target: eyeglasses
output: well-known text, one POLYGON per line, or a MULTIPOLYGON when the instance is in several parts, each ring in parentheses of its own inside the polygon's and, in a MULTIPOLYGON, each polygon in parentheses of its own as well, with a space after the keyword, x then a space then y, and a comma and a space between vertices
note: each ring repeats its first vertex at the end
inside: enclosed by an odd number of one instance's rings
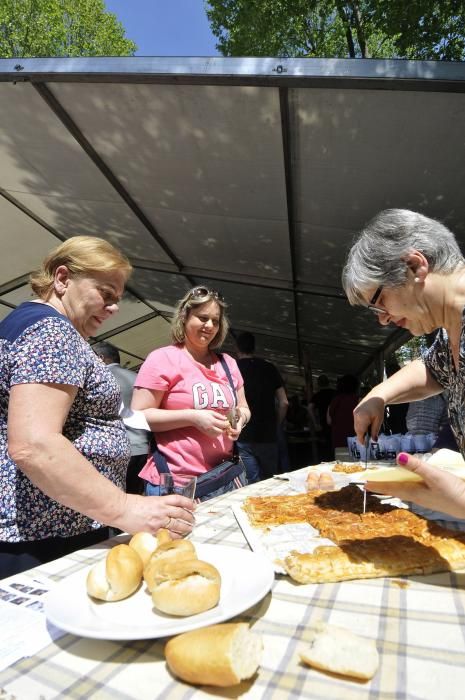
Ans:
POLYGON ((377 315, 382 315, 388 313, 385 309, 378 307, 375 305, 384 287, 381 285, 376 290, 373 296, 365 307, 377 315))
POLYGON ((197 286, 192 289, 189 294, 189 298, 200 298, 206 296, 210 296, 216 299, 221 302, 224 301, 222 294, 216 290, 208 288, 204 286, 197 286))

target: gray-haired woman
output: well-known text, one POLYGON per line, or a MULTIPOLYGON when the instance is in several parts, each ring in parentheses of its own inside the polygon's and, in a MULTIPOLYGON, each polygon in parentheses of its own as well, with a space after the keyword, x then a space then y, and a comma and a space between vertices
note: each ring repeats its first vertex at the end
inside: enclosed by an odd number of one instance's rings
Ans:
MULTIPOLYGON (((350 303, 364 306, 375 314, 381 326, 392 323, 417 336, 439 329, 435 342, 424 357, 409 364, 368 393, 354 410, 354 425, 358 439, 362 443, 367 430, 376 440, 387 404, 414 401, 448 390, 450 423, 461 452, 465 456, 465 261, 454 235, 441 223, 415 212, 399 209, 389 209, 378 214, 358 236, 349 254, 342 276, 343 286, 350 303)), ((398 457, 398 463, 422 476, 424 482, 401 484, 372 484, 372 490, 393 495, 461 518, 465 517, 465 482, 402 452, 398 457)))

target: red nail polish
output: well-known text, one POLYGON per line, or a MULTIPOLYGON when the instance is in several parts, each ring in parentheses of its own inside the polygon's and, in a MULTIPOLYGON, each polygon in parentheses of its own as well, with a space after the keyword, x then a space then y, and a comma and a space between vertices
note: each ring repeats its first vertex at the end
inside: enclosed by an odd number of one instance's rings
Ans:
POLYGON ((407 464, 409 456, 405 453, 399 453, 398 457, 397 458, 398 463, 402 464, 403 465, 407 464))

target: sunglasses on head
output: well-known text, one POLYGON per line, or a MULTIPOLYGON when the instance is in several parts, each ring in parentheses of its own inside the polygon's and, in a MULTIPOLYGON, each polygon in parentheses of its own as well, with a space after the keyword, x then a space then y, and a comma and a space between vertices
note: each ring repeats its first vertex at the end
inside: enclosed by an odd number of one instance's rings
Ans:
POLYGON ((216 290, 208 288, 204 286, 197 286, 192 289, 189 294, 189 298, 201 298, 206 296, 210 296, 219 301, 223 301, 223 297, 221 293, 216 290))

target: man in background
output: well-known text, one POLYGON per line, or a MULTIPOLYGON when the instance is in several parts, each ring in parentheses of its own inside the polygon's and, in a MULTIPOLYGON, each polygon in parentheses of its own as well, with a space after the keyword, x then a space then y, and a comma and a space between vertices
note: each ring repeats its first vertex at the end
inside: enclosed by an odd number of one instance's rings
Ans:
POLYGON ((318 388, 311 399, 309 406, 310 415, 318 435, 318 443, 319 457, 320 461, 332 460, 333 456, 333 451, 331 441, 331 428, 327 422, 327 412, 330 404, 336 393, 330 386, 329 378, 322 373, 317 380, 317 384, 318 388))
MULTIPOLYGON (((131 428, 125 425, 131 447, 131 458, 128 466, 126 480, 126 493, 142 494, 144 490, 144 482, 138 475, 146 462, 149 445, 149 433, 144 430, 131 428)), ((134 384, 137 374, 131 370, 121 367, 119 350, 108 342, 99 342, 91 346, 95 353, 102 359, 114 376, 120 387, 123 406, 124 410, 130 408, 134 384)))
POLYGON ((238 351, 238 365, 244 380, 245 395, 251 412, 251 418, 248 424, 242 430, 238 444, 239 452, 246 468, 248 482, 253 483, 262 479, 271 477, 278 472, 278 428, 285 418, 288 406, 288 401, 280 373, 273 364, 261 358, 255 357, 255 338, 251 332, 243 332, 235 339, 238 351))

